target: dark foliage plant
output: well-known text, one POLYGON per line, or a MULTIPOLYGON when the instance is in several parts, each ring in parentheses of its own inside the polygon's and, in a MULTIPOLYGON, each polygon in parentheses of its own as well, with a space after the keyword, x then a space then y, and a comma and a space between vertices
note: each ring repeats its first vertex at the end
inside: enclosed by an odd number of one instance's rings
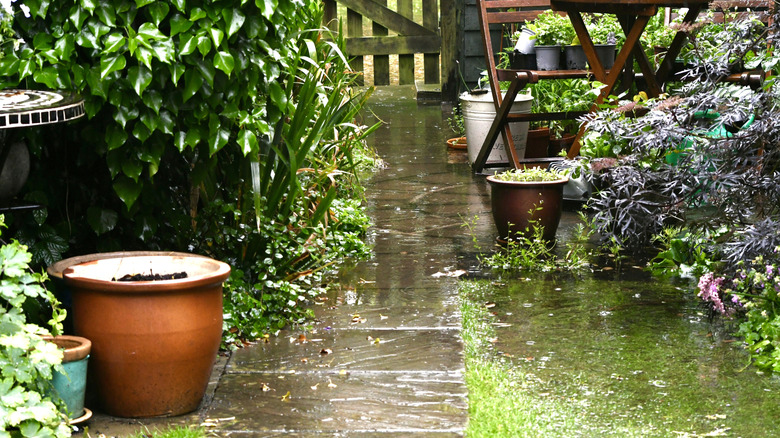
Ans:
POLYGON ((768 16, 740 16, 723 24, 682 27, 692 40, 682 59, 687 63, 682 82, 668 88, 668 97, 613 107, 587 117, 591 150, 601 152, 584 158, 599 189, 589 204, 597 230, 606 239, 619 241, 625 248, 644 249, 652 242, 661 243, 661 251, 651 264, 654 272, 670 272, 697 279, 697 294, 717 314, 741 317, 739 332, 758 369, 780 373, 780 337, 776 329, 780 324, 778 269, 780 262, 780 130, 776 121, 780 118, 780 85, 776 80, 778 60, 775 47, 780 30, 777 11, 768 16), (763 84, 752 88, 724 80, 741 69, 758 69, 772 73, 763 84), (619 152, 605 159, 610 151, 619 152))
POLYGON ((765 40, 774 38, 775 24, 769 29, 759 20, 736 20, 714 28, 690 29, 692 38, 690 54, 689 67, 684 76, 687 80, 670 90, 671 97, 647 103, 641 110, 647 113, 640 117, 631 116, 640 106, 633 103, 587 116, 588 129, 612 143, 624 142, 614 166, 601 171, 596 176, 600 189, 590 203, 595 213, 594 220, 599 232, 608 239, 615 238, 626 247, 643 248, 666 226, 685 223, 714 229, 724 224, 732 227, 731 239, 722 248, 735 258, 772 249, 771 244, 760 250, 751 236, 758 226, 771 237, 777 235, 780 212, 778 176, 780 133, 776 126, 778 97, 774 81, 769 81, 759 90, 722 82, 736 65, 755 64, 770 68, 774 66, 774 53, 766 50, 765 40), (706 221, 695 220, 706 210, 706 221))

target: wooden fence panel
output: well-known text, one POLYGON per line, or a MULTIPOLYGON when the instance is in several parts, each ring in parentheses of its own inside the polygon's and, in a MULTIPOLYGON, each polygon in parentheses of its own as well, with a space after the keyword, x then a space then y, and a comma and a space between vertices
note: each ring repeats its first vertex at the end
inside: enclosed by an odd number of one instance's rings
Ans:
MULTIPOLYGON (((443 51, 438 0, 397 0, 396 11, 387 7, 387 0, 325 0, 326 24, 333 30, 339 29, 338 20, 342 21, 343 31, 346 36, 346 54, 353 59, 352 68, 357 71, 363 71, 366 66, 364 57, 370 54, 373 58, 373 69, 374 85, 390 85, 390 55, 398 55, 398 76, 399 84, 410 84, 415 82, 415 54, 423 54, 423 79, 426 84, 441 84, 443 75, 440 58, 443 51), (414 2, 422 2, 422 17, 413 17, 414 2), (346 10, 346 17, 339 16, 342 10, 346 10)), ((442 0, 442 3, 453 4, 448 0, 442 0)), ((453 41, 454 37, 446 40, 453 41)))

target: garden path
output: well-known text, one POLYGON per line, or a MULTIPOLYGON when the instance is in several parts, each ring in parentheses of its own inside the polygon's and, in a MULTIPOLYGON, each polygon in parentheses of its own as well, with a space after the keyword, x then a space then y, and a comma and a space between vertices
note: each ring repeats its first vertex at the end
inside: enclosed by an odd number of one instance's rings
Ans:
POLYGON ((398 436, 417 435, 429 437, 461 436, 467 421, 467 402, 456 281, 451 273, 468 267, 474 259, 471 237, 462 226, 466 218, 479 213, 478 227, 485 227, 484 238, 492 237, 487 184, 475 184, 463 152, 448 151, 444 142, 451 135, 440 103, 417 103, 412 87, 381 87, 370 100, 367 124, 377 117, 385 122, 370 140, 388 166, 366 181, 367 209, 374 223, 368 235, 374 246, 374 258, 341 271, 339 284, 316 304, 317 321, 310 330, 292 329, 221 359, 202 408, 193 414, 167 419, 128 420, 96 415, 88 426, 91 435, 122 436, 132 430, 161 428, 174 424, 205 424, 218 435, 284 436, 398 436))

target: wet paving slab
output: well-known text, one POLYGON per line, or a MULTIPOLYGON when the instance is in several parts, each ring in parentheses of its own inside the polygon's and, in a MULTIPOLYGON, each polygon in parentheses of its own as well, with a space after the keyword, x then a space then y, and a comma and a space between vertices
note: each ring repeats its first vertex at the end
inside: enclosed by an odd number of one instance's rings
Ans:
POLYGON ((463 223, 472 215, 479 214, 478 227, 491 227, 488 187, 482 179, 472 175, 463 152, 454 154, 446 148, 445 140, 451 135, 446 120, 450 113, 439 104, 418 104, 411 89, 392 87, 378 90, 372 98, 367 125, 380 118, 384 123, 369 140, 388 166, 366 179, 366 208, 374 223, 366 237, 373 246, 373 258, 343 268, 330 291, 318 299, 314 307, 316 322, 305 327, 281 331, 278 335, 233 353, 215 368, 212 390, 197 413, 168 419, 123 420, 99 414, 90 423, 90 433, 122 437, 134 431, 186 424, 209 424, 209 431, 221 436, 400 436, 447 437, 462 435, 468 418, 457 286, 457 279, 447 275, 473 262, 473 242, 463 223))

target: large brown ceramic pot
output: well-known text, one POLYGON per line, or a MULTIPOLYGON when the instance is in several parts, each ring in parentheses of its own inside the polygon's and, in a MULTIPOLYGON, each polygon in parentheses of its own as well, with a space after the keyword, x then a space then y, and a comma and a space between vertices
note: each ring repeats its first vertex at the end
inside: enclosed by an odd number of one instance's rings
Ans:
POLYGON ((501 181, 490 175, 487 179, 491 187, 491 202, 493 218, 499 233, 499 240, 505 240, 520 236, 530 237, 533 224, 544 227, 543 238, 548 241, 554 240, 562 213, 563 199, 563 188, 569 177, 555 181, 533 182, 501 181))
POLYGON ((99 407, 107 414, 124 417, 142 417, 176 415, 195 410, 204 395, 221 340, 222 326, 222 284, 229 276, 230 268, 227 264, 204 257, 184 255, 134 255, 131 251, 127 256, 93 260, 67 267, 62 274, 73 295, 73 322, 75 334, 92 340, 92 347, 89 382, 96 394, 99 407), (150 274, 188 273, 186 278, 150 281, 113 281, 127 274, 150 274))

